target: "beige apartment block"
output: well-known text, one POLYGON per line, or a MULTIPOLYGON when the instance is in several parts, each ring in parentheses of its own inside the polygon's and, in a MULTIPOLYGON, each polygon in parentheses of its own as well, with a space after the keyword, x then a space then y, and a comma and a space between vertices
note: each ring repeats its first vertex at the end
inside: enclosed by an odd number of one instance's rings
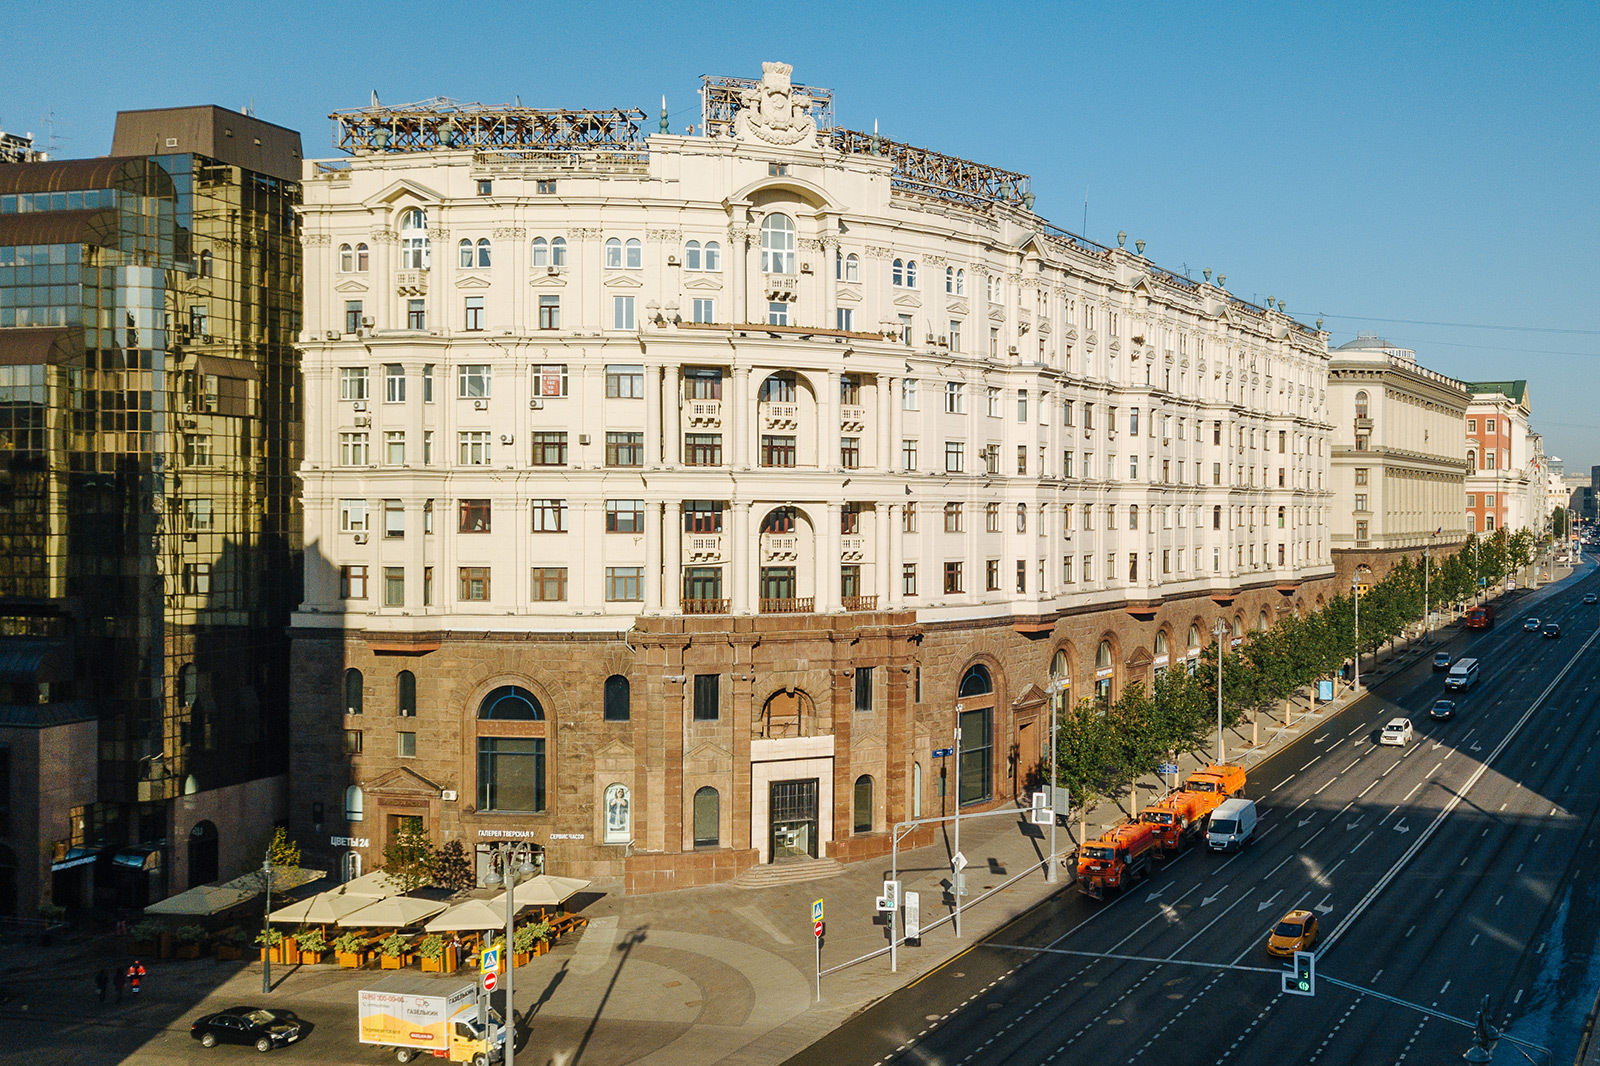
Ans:
POLYGON ((295 619, 295 832, 348 875, 380 861, 383 842, 407 824, 469 844, 533 840, 553 871, 624 878, 631 891, 730 879, 756 863, 862 858, 887 851, 894 822, 948 812, 958 802, 982 810, 1024 792, 1046 744, 1050 680, 1101 699, 1197 656, 1219 616, 1238 632, 1317 605, 1333 575, 1327 337, 1283 313, 1156 266, 1135 248, 1099 246, 1037 215, 1027 176, 835 126, 828 91, 792 84, 787 65, 766 63, 762 79, 706 78, 702 120, 687 133, 643 133, 641 112, 380 104, 335 116, 345 158, 306 166, 306 596, 295 619))

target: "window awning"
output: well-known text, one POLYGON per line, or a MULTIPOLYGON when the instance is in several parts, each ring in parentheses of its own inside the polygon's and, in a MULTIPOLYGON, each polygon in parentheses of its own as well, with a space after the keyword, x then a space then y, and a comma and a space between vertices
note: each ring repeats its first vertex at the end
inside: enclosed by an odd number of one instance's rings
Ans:
POLYGON ((140 870, 159 869, 161 847, 153 845, 135 845, 121 848, 117 851, 113 861, 117 865, 140 870))
POLYGON ((96 848, 74 847, 67 851, 63 858, 52 863, 52 871, 61 871, 93 863, 106 848, 96 848))

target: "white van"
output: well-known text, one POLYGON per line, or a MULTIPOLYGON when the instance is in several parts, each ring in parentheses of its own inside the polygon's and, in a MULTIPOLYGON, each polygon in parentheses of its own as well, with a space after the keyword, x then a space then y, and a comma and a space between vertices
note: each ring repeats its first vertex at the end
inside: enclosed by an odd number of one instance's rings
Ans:
POLYGON ((1207 838, 1209 847, 1213 850, 1231 851, 1239 849, 1252 838, 1258 820, 1255 801, 1235 796, 1227 800, 1211 813, 1207 838))
POLYGON ((1446 688, 1453 690, 1464 690, 1470 687, 1477 680, 1479 672, 1479 664, 1476 658, 1462 658, 1452 666, 1445 681, 1446 688))

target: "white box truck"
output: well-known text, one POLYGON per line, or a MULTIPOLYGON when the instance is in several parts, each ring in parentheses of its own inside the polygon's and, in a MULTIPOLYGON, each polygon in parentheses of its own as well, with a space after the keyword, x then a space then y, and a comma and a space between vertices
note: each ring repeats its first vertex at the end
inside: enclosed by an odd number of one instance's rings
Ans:
POLYGON ((504 1060, 505 1029, 497 1013, 488 1011, 488 1034, 478 1019, 476 982, 453 986, 448 980, 419 975, 396 974, 359 991, 360 1042, 393 1051, 398 1062, 407 1064, 422 1054, 482 1066, 504 1060))

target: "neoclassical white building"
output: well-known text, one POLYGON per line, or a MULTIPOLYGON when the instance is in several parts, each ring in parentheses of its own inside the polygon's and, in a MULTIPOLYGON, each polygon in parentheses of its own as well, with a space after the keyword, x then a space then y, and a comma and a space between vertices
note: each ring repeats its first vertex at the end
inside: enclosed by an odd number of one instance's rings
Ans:
POLYGON ((1219 612, 1240 629, 1307 605, 1331 570, 1327 337, 1283 314, 1158 267, 1133 249, 1103 247, 1054 227, 1034 212, 1028 177, 832 126, 829 93, 791 85, 788 67, 769 63, 760 82, 707 78, 704 121, 691 135, 638 134, 639 113, 435 106, 340 113, 345 160, 308 164, 306 176, 306 593, 295 622, 301 837, 370 862, 401 818, 471 841, 534 837, 561 868, 625 876, 639 890, 718 879, 785 856, 857 858, 884 849, 892 822, 949 806, 940 749, 961 720, 962 803, 991 805, 1015 794, 1040 758, 1045 683, 1058 675, 1079 695, 1105 695, 1197 654, 1219 612))

